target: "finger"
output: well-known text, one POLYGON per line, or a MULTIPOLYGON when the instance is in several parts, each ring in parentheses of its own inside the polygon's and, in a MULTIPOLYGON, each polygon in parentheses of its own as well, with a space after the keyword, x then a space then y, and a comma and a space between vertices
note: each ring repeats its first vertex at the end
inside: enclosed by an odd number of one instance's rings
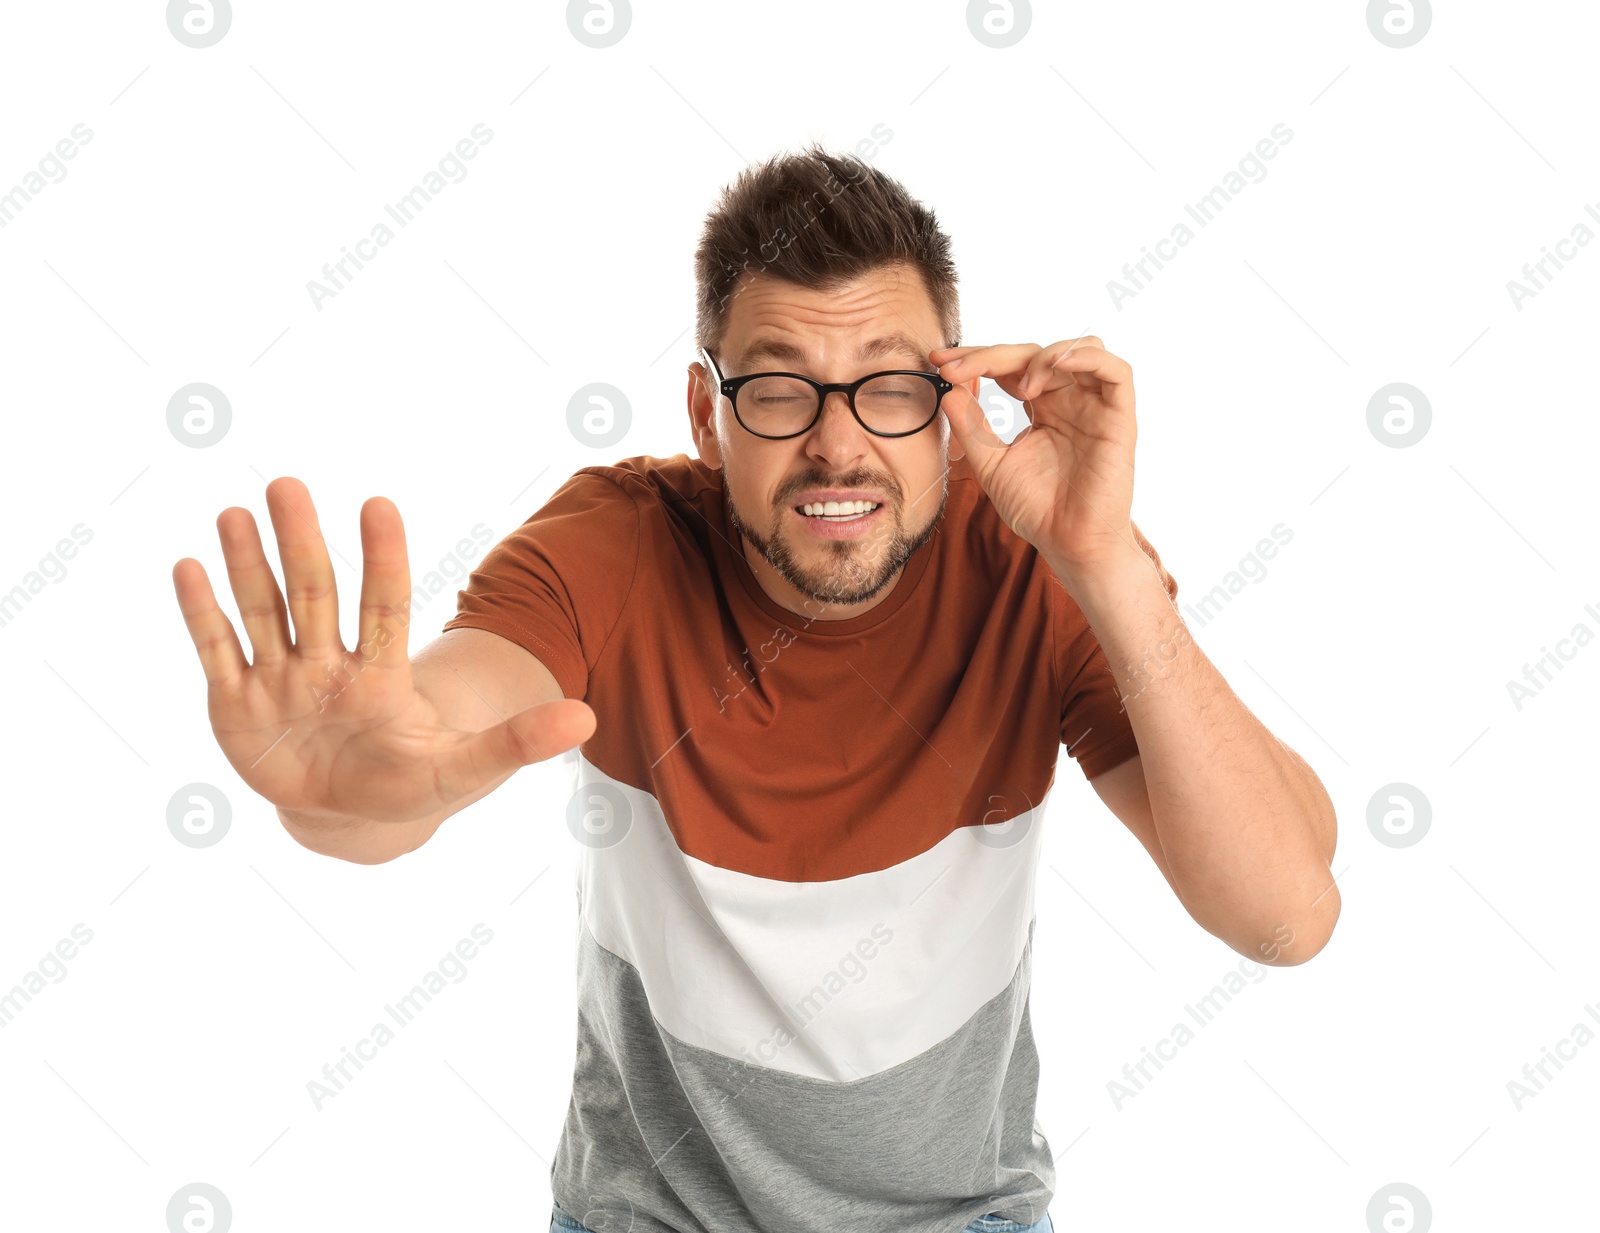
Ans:
POLYGON ((1061 355, 1083 346, 1101 346, 1100 340, 1092 335, 1085 337, 1061 340, 1045 347, 1031 359, 1024 374, 1019 379, 1019 387, 1025 397, 1035 397, 1040 394, 1067 385, 1075 384, 1073 376, 1067 373, 1058 378, 1055 364, 1061 355))
POLYGON ((384 666, 397 666, 407 661, 409 606, 411 586, 403 525, 396 505, 385 497, 372 497, 362 506, 360 520, 363 557, 363 571, 358 624, 358 647, 365 662, 377 662, 384 666))
POLYGON ((942 364, 984 348, 977 346, 958 346, 954 347, 937 348, 927 353, 927 358, 937 364, 942 364))
POLYGON ((1082 346, 1065 352, 1056 361, 1054 371, 1074 374, 1082 385, 1085 375, 1102 385, 1102 396, 1108 401, 1118 405, 1131 396, 1132 370, 1127 362, 1097 346, 1082 346))
MULTIPOLYGON (((981 352, 998 350, 1005 346, 1031 350, 1037 347, 1033 344, 1021 344, 999 345, 983 346, 963 346, 934 349, 928 353, 931 360, 941 356, 943 364, 981 352)), ((1052 346, 1052 358, 1062 349, 1080 345, 1088 345, 1103 346, 1102 340, 1095 336, 1084 336, 1079 338, 1065 340, 1052 346)))
POLYGON ((219 607, 203 566, 194 558, 183 558, 175 564, 172 576, 179 606, 198 655, 209 687, 229 688, 236 685, 248 665, 236 632, 227 617, 219 607))
POLYGON ((952 361, 940 365, 940 374, 947 380, 959 383, 981 375, 999 381, 1005 378, 1009 393, 1015 393, 1015 377, 1025 371, 1029 362, 1042 350, 1037 344, 1000 344, 976 349, 952 361))
POLYGON ((993 456, 1005 449, 1005 444, 995 432, 981 405, 964 385, 959 385, 946 394, 941 406, 954 434, 963 448, 974 473, 980 476, 987 472, 993 456))
POLYGON ((283 476, 267 485, 268 509, 278 541, 289 611, 293 620, 296 650, 318 658, 344 649, 339 637, 335 576, 309 492, 300 480, 283 476))
POLYGON ((249 511, 240 507, 229 507, 218 516, 217 527, 233 595, 252 648, 254 665, 279 663, 287 657, 290 641, 288 614, 276 577, 265 555, 256 521, 249 511))

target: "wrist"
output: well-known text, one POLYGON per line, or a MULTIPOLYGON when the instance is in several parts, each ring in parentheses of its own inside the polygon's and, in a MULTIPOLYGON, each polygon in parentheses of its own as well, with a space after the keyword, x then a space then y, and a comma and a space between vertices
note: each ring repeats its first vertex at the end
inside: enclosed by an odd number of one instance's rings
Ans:
POLYGON ((1152 584, 1166 596, 1166 591, 1154 562, 1134 541, 1133 534, 1117 536, 1108 551, 1090 560, 1069 561, 1045 551, 1041 555, 1054 574, 1087 614, 1091 608, 1112 608, 1147 591, 1152 584))

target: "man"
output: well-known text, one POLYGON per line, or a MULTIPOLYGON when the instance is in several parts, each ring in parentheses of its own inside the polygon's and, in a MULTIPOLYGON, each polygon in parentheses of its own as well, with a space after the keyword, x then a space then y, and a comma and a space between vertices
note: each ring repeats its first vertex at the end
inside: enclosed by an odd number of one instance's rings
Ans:
POLYGON ((746 170, 707 219, 697 256, 699 357, 687 374, 694 454, 583 468, 481 561, 443 634, 408 662, 404 624, 410 585, 399 513, 382 497, 362 506, 364 568, 356 654, 340 643, 332 572, 305 486, 282 478, 267 488, 296 635, 247 510, 224 510, 218 529, 255 663, 246 658, 197 561, 179 561, 174 582, 209 682, 212 724, 232 764, 305 847, 354 862, 382 862, 417 848, 448 818, 528 764, 572 749, 578 787, 566 821, 579 841, 579 1020, 573 1097, 552 1175, 554 1229, 793 1233, 1048 1229, 1055 1169, 1034 1113, 1039 1068, 1027 1005, 1041 817, 1063 743, 1106 805, 1136 835, 1195 921, 1241 953, 1266 964, 1303 963, 1325 944, 1337 917, 1334 810, 1313 771, 1252 716, 1189 637, 1172 602, 1177 585, 1131 520, 1135 423, 1130 367, 1094 339, 960 348, 955 268, 934 216, 881 171, 815 148, 746 170), (975 398, 985 376, 1025 404, 1032 425, 1006 446, 975 398))

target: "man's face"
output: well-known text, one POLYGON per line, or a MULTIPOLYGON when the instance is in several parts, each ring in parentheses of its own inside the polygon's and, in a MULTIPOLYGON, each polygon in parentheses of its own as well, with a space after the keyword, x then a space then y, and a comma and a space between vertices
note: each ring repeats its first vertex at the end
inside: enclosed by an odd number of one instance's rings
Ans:
MULTIPOLYGON (((856 615, 880 603, 912 553, 930 537, 944 506, 950 443, 943 411, 925 429, 908 437, 886 438, 869 434, 853 416, 844 393, 830 393, 818 421, 801 436, 776 441, 756 437, 737 423, 728 400, 716 392, 715 375, 698 362, 690 366, 689 411, 700 458, 723 471, 731 521, 747 543, 744 552, 765 591, 790 610, 829 620, 856 615), (823 501, 875 503, 867 513, 819 514, 823 501)), ((884 369, 933 370, 926 353, 945 344, 933 305, 914 270, 883 266, 835 293, 821 293, 759 274, 733 299, 724 337, 713 356, 727 378, 763 371, 792 371, 822 382, 848 382, 884 369)))

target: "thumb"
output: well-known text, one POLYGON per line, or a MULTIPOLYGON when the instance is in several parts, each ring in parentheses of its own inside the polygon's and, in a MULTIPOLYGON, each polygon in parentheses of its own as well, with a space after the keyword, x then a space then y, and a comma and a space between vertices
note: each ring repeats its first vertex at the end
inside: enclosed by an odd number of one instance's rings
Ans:
POLYGON ((964 385, 958 385, 946 395, 943 406, 952 431, 964 452, 974 473, 981 476, 986 473, 998 454, 1007 448, 990 423, 981 404, 964 385))
POLYGON ((466 744, 463 751, 477 778, 488 782, 509 770, 549 759, 578 746, 592 735, 596 727, 596 718, 591 708, 577 699, 558 699, 523 710, 500 723, 475 734, 466 744))

